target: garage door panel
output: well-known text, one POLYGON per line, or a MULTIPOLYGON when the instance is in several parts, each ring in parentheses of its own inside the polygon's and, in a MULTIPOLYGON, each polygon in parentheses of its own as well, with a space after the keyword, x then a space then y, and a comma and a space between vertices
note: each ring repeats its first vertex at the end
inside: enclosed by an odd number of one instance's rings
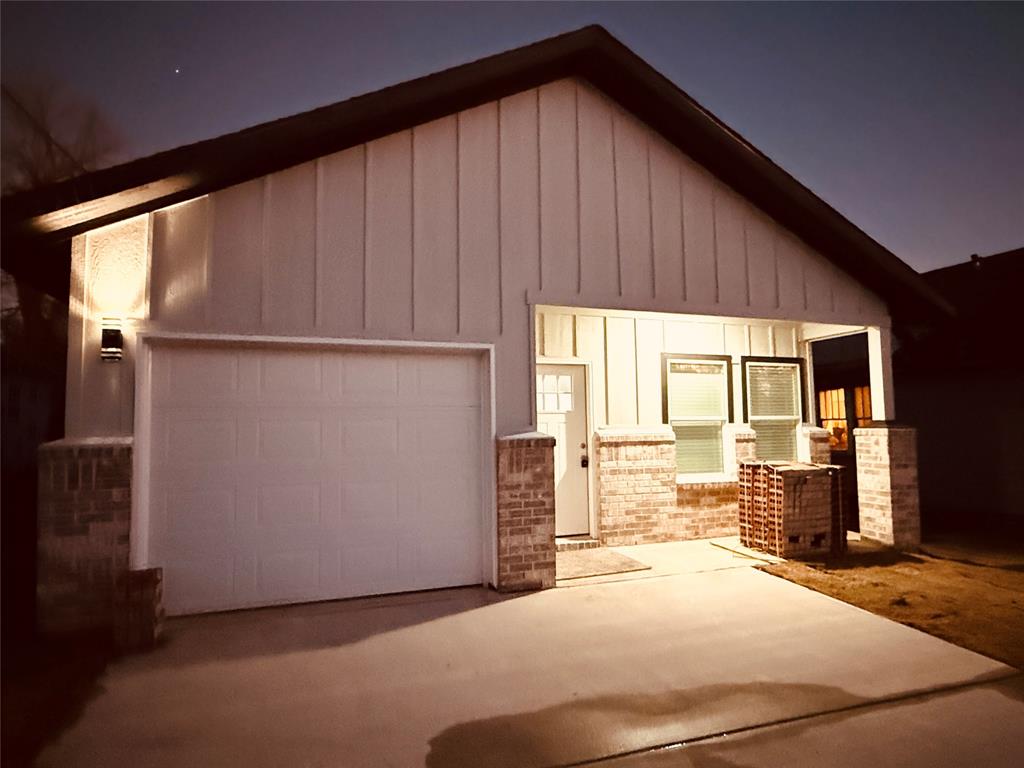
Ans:
POLYGON ((480 391, 477 359, 452 355, 396 354, 254 349, 188 350, 156 348, 153 391, 150 499, 150 559, 165 569, 168 611, 179 613, 477 583, 481 580, 480 391), (181 387, 177 379, 193 382, 200 374, 213 376, 211 389, 181 387))
POLYGON ((462 540, 454 537, 437 537, 429 539, 420 539, 417 548, 418 568, 428 580, 451 578, 456 582, 463 578, 468 578, 478 569, 478 559, 474 553, 467 550, 462 540), (444 564, 443 569, 440 564, 444 564))
POLYGON ((277 416, 259 421, 259 456, 261 460, 300 462, 319 459, 323 453, 323 425, 319 419, 277 416))
POLYGON ((382 524, 390 532, 398 525, 399 515, 399 490, 397 482, 381 480, 361 482, 343 482, 341 488, 341 517, 340 526, 342 531, 353 534, 363 531, 379 530, 382 524))
POLYGON ((393 535, 350 543, 343 538, 340 550, 340 563, 339 574, 341 582, 356 587, 388 589, 398 583, 398 546, 393 535))
POLYGON ((318 402, 326 398, 324 383, 324 367, 322 354, 298 351, 282 351, 270 356, 260 357, 260 379, 259 398, 261 403, 270 404, 281 403, 285 404, 318 402))
POLYGON ((441 412, 420 412, 415 415, 417 454, 423 456, 425 460, 436 459, 443 461, 450 461, 452 457, 461 457, 478 456, 477 448, 479 425, 479 411, 475 409, 445 409, 441 412))
POLYGON ((154 361, 153 377, 158 396, 169 404, 187 405, 212 401, 233 401, 239 392, 239 363, 237 355, 196 349, 180 349, 173 355, 154 361))
POLYGON ((341 437, 341 459, 346 460, 359 459, 371 455, 376 460, 385 460, 394 458, 399 453, 399 420, 397 414, 380 411, 376 413, 342 416, 337 422, 341 437))
POLYGON ((476 525, 479 518, 479 508, 473 505, 473 500, 479 497, 479 492, 470 479, 458 476, 425 478, 421 480, 417 489, 418 495, 416 500, 417 520, 409 521, 412 526, 425 533, 433 529, 436 523, 446 526, 454 526, 461 530, 476 525))
POLYGON ((455 360, 448 358, 432 358, 425 356, 414 360, 416 388, 408 400, 420 406, 475 406, 480 401, 478 364, 476 360, 468 357, 455 360))
POLYGON ((169 614, 175 614, 203 610, 208 610, 230 605, 234 597, 234 562, 232 557, 223 557, 215 559, 199 558, 173 560, 165 565, 163 574, 166 609, 169 614))
POLYGON ((259 592, 269 600, 274 601, 295 597, 302 599, 315 598, 321 596, 320 583, 320 553, 318 549, 305 549, 307 550, 278 551, 261 554, 257 561, 257 585, 259 592))
POLYGON ((321 503, 321 492, 319 484, 301 484, 265 485, 259 488, 256 521, 261 526, 278 528, 300 526, 319 526, 322 520, 321 503))
POLYGON ((211 461, 233 462, 236 458, 237 436, 236 422, 228 419, 186 419, 174 421, 167 425, 166 460, 173 463, 211 461))
POLYGON ((168 532, 172 534, 178 531, 210 531, 229 530, 234 526, 236 503, 234 488, 218 488, 208 489, 200 487, 194 490, 171 489, 162 494, 163 498, 162 511, 168 527, 168 532), (167 510, 173 510, 173 515, 167 515, 167 510))
POLYGON ((398 402, 399 382, 398 375, 399 357, 355 353, 343 357, 342 366, 340 401, 349 405, 377 405, 394 404, 398 402))

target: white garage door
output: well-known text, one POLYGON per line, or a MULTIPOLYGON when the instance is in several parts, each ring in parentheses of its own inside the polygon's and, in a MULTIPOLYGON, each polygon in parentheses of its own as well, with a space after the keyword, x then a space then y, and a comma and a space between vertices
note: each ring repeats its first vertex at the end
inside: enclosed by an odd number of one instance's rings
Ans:
POLYGON ((164 567, 164 602, 169 614, 176 614, 481 583, 481 383, 478 358, 472 355, 333 351, 300 349, 155 347, 152 359, 149 534, 149 563, 164 567))

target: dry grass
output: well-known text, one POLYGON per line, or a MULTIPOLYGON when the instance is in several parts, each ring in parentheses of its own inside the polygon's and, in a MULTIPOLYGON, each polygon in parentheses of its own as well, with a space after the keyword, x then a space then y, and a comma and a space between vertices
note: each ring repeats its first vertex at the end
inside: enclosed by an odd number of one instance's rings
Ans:
POLYGON ((918 553, 899 553, 853 541, 846 556, 818 561, 791 561, 763 567, 768 572, 1024 670, 1024 548, 950 540, 926 543, 918 553))

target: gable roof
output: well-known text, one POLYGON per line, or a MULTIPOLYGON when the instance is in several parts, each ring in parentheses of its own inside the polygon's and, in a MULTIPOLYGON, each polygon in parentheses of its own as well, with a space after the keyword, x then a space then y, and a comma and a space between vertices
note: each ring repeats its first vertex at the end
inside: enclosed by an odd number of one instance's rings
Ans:
POLYGON ((895 320, 931 319, 952 312, 947 302, 927 285, 914 270, 841 215, 602 28, 591 26, 320 108, 108 168, 3 199, 4 249, 27 238, 62 238, 224 188, 565 77, 581 77, 613 99, 886 301, 895 320))

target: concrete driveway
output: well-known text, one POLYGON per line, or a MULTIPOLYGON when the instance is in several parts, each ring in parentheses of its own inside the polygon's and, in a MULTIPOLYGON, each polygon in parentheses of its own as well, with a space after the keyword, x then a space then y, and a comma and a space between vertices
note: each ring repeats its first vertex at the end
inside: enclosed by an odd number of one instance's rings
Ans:
MULTIPOLYGON (((843 739, 883 745, 933 733, 934 711, 961 710, 958 722, 983 724, 967 741, 977 747, 1004 736, 1014 752, 1024 727, 1024 706, 1011 683, 991 684, 1015 674, 1009 667, 750 568, 751 560, 697 543, 619 550, 659 564, 650 571, 508 599, 474 588, 179 619, 169 623, 166 643, 155 652, 122 660, 111 667, 80 716, 38 759, 42 766, 471 766, 475 767, 564 765, 608 759, 613 766, 730 765, 834 764, 847 752, 843 739)), ((884 750, 853 764, 913 764, 901 759, 886 762, 884 750)), ((995 766, 1006 748, 970 760, 995 766)))

